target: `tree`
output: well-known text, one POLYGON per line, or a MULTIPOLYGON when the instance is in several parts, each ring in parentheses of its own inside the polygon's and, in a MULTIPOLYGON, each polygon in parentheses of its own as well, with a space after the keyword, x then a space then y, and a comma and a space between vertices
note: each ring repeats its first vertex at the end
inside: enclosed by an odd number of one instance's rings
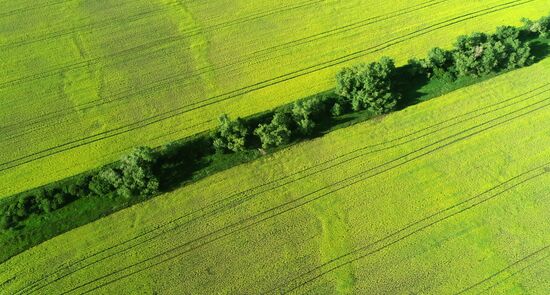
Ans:
POLYGON ((432 76, 449 80, 455 79, 454 61, 452 51, 445 50, 438 47, 435 47, 430 50, 426 59, 423 59, 419 61, 421 67, 425 69, 429 77, 433 77, 432 76))
POLYGON ((318 97, 309 98, 297 101, 294 103, 291 112, 292 112, 292 116, 297 127, 299 132, 303 135, 310 135, 316 127, 315 118, 318 117, 322 109, 323 105, 322 101, 318 97))
POLYGON ((89 186, 91 191, 100 196, 112 196, 110 197, 121 196, 127 198, 139 196, 152 196, 158 192, 159 182, 153 171, 153 168, 157 158, 156 154, 150 147, 137 147, 129 154, 121 158, 118 164, 113 167, 105 167, 92 177, 89 186))
POLYGON ((368 64, 361 64, 351 67, 345 68, 337 74, 337 82, 336 93, 343 97, 345 101, 351 104, 352 109, 356 111, 366 109, 376 114, 386 113, 392 110, 395 106, 399 97, 392 85, 392 78, 395 71, 395 66, 393 60, 384 56, 379 62, 375 62, 368 64))
POLYGON ((101 169, 97 174, 93 176, 89 184, 89 189, 94 193, 99 196, 114 196, 114 195, 123 182, 121 173, 113 168, 109 167, 104 167, 106 168, 101 169))
POLYGON ((121 160, 120 168, 122 176, 122 185, 119 186, 119 194, 127 198, 135 196, 152 196, 158 192, 159 182, 153 171, 153 167, 156 161, 157 157, 156 153, 149 147, 139 147, 134 149, 131 153, 123 157, 121 160))
POLYGON ((455 66, 458 76, 482 76, 494 72, 522 67, 530 64, 533 60, 529 45, 519 39, 520 32, 517 28, 509 26, 504 26, 498 28, 494 34, 489 35, 482 33, 475 33, 469 36, 463 36, 459 37, 455 46, 456 48, 453 52, 453 57, 455 61, 455 66))
POLYGON ((254 134, 260 138, 263 148, 275 147, 289 142, 291 137, 290 123, 291 121, 289 115, 283 112, 277 112, 273 117, 271 123, 267 124, 261 124, 255 129, 254 134))
POLYGON ((331 109, 331 114, 334 118, 335 117, 341 116, 344 112, 344 110, 340 103, 336 102, 331 109))
POLYGON ((219 118, 219 125, 217 129, 212 133, 213 144, 216 150, 223 152, 231 151, 236 152, 244 150, 246 145, 246 138, 249 132, 242 119, 238 118, 234 121, 231 121, 228 116, 225 114, 219 118))
POLYGON ((536 21, 534 21, 527 19, 521 19, 524 24, 524 28, 525 28, 530 31, 537 34, 541 37, 545 38, 549 36, 550 34, 550 16, 545 16, 536 21))

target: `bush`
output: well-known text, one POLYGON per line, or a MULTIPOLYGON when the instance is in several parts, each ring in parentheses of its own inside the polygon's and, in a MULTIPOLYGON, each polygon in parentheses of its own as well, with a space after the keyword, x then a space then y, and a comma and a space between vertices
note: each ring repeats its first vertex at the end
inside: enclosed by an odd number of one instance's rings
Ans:
POLYGON ((139 147, 135 149, 128 155, 122 158, 120 162, 120 169, 122 173, 122 184, 119 188, 119 194, 127 198, 137 196, 151 196, 158 193, 159 181, 153 172, 153 167, 157 159, 157 155, 151 148, 145 147, 139 147))
POLYGON ((230 151, 236 152, 245 150, 246 145, 246 138, 248 134, 248 130, 244 123, 242 119, 238 118, 234 121, 231 121, 228 116, 225 114, 219 118, 219 126, 212 134, 213 145, 217 151, 225 152, 230 151))
POLYGON ((150 196, 158 193, 159 182, 153 171, 153 167, 156 161, 156 155, 153 150, 147 147, 138 147, 129 154, 123 157, 115 167, 106 167, 100 170, 97 174, 93 176, 89 184, 89 189, 98 196, 108 196, 112 197, 121 196, 127 198, 139 196, 150 196))
POLYGON ((331 114, 333 117, 337 117, 342 115, 344 112, 344 110, 341 104, 337 102, 338 103, 335 103, 331 109, 331 114))
POLYGON ((336 93, 343 97, 345 101, 351 105, 354 111, 362 110, 366 109, 376 114, 386 113, 394 109, 399 98, 392 84, 392 80, 395 70, 394 62, 390 58, 384 57, 379 62, 375 62, 368 64, 360 64, 349 68, 345 68, 337 74, 337 82, 336 93))
POLYGON ((293 104, 292 111, 292 116, 297 127, 299 133, 306 136, 312 133, 316 126, 315 119, 319 117, 323 109, 324 103, 319 97, 314 97, 297 101, 293 104))
POLYGON ((114 196, 114 194, 117 190, 122 184, 122 176, 119 171, 112 168, 104 168, 93 176, 89 184, 89 189, 95 194, 99 196, 114 196))
POLYGON ((522 19, 522 20, 524 24, 524 28, 532 32, 537 34, 541 37, 545 38, 549 36, 550 36, 550 16, 545 16, 536 21, 532 21, 528 19, 522 19))
POLYGON ((290 127, 291 120, 289 114, 282 112, 277 112, 273 117, 271 123, 267 124, 261 124, 255 129, 254 134, 260 138, 263 148, 275 147, 289 142, 292 134, 290 127))
POLYGON ((477 33, 467 36, 460 36, 457 40, 453 50, 449 51, 439 48, 435 48, 430 51, 427 58, 419 62, 428 74, 428 77, 434 76, 439 78, 454 79, 458 77, 469 76, 481 77, 490 73, 522 67, 531 64, 533 60, 530 48, 528 44, 520 40, 520 32, 517 28, 509 26, 498 27, 494 34, 477 33))
POLYGON ((426 70, 428 77, 436 77, 445 79, 449 80, 455 77, 454 65, 453 52, 446 50, 437 47, 430 50, 426 59, 420 60, 419 64, 422 68, 426 70))

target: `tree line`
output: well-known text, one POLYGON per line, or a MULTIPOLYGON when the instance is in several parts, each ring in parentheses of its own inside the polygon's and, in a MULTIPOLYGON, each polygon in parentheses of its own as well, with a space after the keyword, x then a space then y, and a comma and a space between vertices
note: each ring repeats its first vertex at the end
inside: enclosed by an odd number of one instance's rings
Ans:
POLYGON ((550 33, 550 16, 534 21, 524 19, 522 28, 507 26, 499 27, 494 34, 478 33, 458 37, 452 49, 432 48, 426 58, 410 60, 408 66, 415 70, 398 77, 395 62, 386 56, 375 62, 359 64, 344 68, 337 73, 334 95, 316 95, 278 108, 262 116, 247 119, 237 118, 233 120, 225 114, 220 117, 218 127, 209 134, 203 135, 196 140, 182 143, 174 142, 157 149, 138 147, 115 163, 54 183, 0 200, 0 228, 5 229, 15 228, 23 221, 34 214, 38 215, 50 213, 77 199, 91 197, 134 199, 147 199, 160 193, 163 182, 167 180, 173 161, 180 158, 190 163, 212 152, 223 153, 237 153, 250 149, 261 148, 265 150, 286 145, 293 141, 307 139, 314 135, 322 124, 349 113, 366 111, 373 115, 385 114, 395 110, 402 97, 396 79, 414 80, 418 76, 434 79, 454 80, 467 76, 480 77, 490 74, 526 66, 534 62, 529 43, 525 41, 525 35, 547 38, 550 33))

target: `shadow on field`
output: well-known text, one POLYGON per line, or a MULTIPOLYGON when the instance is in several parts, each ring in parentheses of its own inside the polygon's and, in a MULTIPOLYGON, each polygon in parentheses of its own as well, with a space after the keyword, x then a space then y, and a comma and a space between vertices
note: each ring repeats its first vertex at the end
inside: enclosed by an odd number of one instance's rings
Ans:
POLYGON ((531 52, 535 59, 535 63, 537 63, 541 61, 550 55, 550 50, 549 41, 545 42, 541 40, 536 40, 530 43, 531 47, 531 52))

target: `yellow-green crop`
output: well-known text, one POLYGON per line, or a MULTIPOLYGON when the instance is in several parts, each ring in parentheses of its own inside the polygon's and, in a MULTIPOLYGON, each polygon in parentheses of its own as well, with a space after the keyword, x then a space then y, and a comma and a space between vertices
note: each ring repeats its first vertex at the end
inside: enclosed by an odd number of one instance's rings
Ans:
POLYGON ((56 237, 1 264, 0 282, 4 294, 88 294, 232 294, 283 293, 452 294, 463 291, 467 294, 546 294, 549 289, 550 223, 550 96, 550 58, 529 67, 514 71, 389 115, 328 134, 323 137, 296 145, 256 161, 233 168, 56 237))
POLYGON ((343 66, 360 61, 372 61, 383 55, 395 57, 399 64, 414 56, 423 56, 430 47, 449 45, 458 35, 475 31, 492 31, 497 25, 518 24, 521 17, 536 18, 548 12, 550 4, 547 0, 486 0, 482 1, 440 0, 349 1, 323 0, 278 1, 258 0, 185 1, 171 0, 120 0, 90 1, 2 0, 0 7, 0 196, 5 196, 60 179, 112 161, 132 147, 139 145, 156 146, 212 128, 221 112, 228 113, 234 117, 250 115, 332 87, 335 73, 343 66))

